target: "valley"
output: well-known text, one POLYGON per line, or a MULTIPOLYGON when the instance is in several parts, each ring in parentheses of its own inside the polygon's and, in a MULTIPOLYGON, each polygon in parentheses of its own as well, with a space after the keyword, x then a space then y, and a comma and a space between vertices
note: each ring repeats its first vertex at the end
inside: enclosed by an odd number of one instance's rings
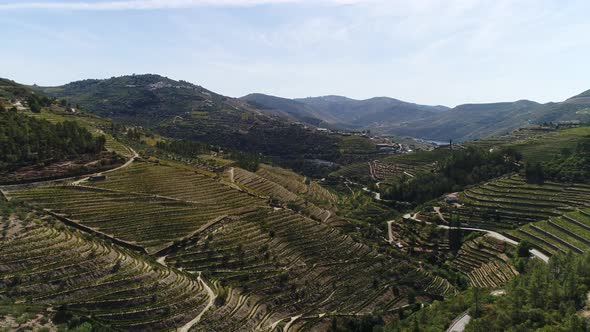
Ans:
MULTIPOLYGON (((157 100, 139 107, 146 113, 110 113, 130 109, 100 103, 84 94, 78 97, 69 93, 89 87, 115 93, 161 77, 122 77, 125 87, 105 85, 106 81, 89 81, 62 88, 31 88, 8 81, 3 86, 3 115, 31 121, 30 126, 44 125, 56 130, 69 125, 78 134, 101 143, 100 150, 86 155, 64 147, 63 155, 41 164, 29 154, 5 160, 8 172, 1 185, 0 295, 11 309, 21 305, 53 324, 91 326, 93 330, 264 331, 320 331, 361 324, 390 331, 405 331, 412 320, 434 309, 433 315, 454 312, 442 321, 446 329, 458 317, 482 318, 465 303, 479 303, 478 292, 497 294, 485 300, 490 305, 511 296, 506 290, 538 264, 552 264, 553 257, 584 255, 590 250, 590 184, 557 180, 585 178, 577 158, 585 158, 590 126, 541 123, 481 139, 441 146, 341 129, 322 130, 254 108, 255 103, 229 99, 187 82, 149 83, 148 88, 157 100), (178 90, 200 110, 188 117, 177 111, 169 114, 156 111, 168 97, 158 90, 178 90), (99 160, 100 167, 63 167, 72 160, 99 160), (30 105, 36 97, 44 102, 34 113, 30 105), (266 137, 272 140, 248 144, 249 137, 266 137), (39 91, 68 97, 38 97, 39 91), (202 103, 213 103, 219 108, 206 110, 202 103), (226 118, 225 111, 242 120, 226 118)), ((28 137, 29 152, 43 147, 28 137)), ((424 112, 453 112, 437 106, 424 112)), ((136 100, 133 96, 117 96, 121 101, 136 100)), ((28 324, 40 324, 28 314, 28 324)))

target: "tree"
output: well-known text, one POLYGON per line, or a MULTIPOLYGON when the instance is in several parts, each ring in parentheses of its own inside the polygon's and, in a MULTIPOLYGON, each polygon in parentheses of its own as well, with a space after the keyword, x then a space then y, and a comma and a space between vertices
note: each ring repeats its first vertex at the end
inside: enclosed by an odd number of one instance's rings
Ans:
POLYGON ((462 243, 463 237, 461 227, 461 222, 458 216, 456 214, 450 222, 450 227, 451 227, 448 231, 449 244, 452 251, 455 255, 460 250, 462 243))
POLYGON ((525 169, 525 176, 527 183, 534 184, 543 184, 545 180, 545 176, 543 167, 540 163, 536 162, 531 162, 533 163, 527 163, 525 169))
POLYGON ((519 257, 526 258, 530 256, 530 250, 532 249, 532 245, 526 240, 523 240, 518 244, 517 249, 517 256, 519 257))
POLYGON ((414 290, 410 288, 408 291, 407 296, 409 305, 410 304, 414 304, 416 301, 416 294, 414 290))

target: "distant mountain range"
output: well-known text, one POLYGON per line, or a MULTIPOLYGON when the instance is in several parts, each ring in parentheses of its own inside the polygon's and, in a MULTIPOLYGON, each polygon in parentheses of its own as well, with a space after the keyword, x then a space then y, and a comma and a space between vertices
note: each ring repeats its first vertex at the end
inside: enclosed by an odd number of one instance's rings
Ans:
POLYGON ((377 133, 407 136, 435 140, 445 140, 451 139, 462 141, 502 134, 518 128, 533 124, 573 120, 590 121, 590 90, 562 102, 542 104, 526 100, 506 102, 475 104, 466 104, 451 108, 443 106, 430 106, 411 103, 384 97, 359 100, 336 96, 296 99, 288 99, 260 94, 251 94, 241 98, 256 107, 271 113, 319 126, 360 130, 367 129, 377 133))
POLYGON ((251 94, 241 98, 252 105, 265 110, 274 114, 286 116, 308 123, 330 127, 336 127, 352 129, 366 129, 376 125, 385 126, 392 126, 406 122, 421 119, 426 119, 449 110, 446 106, 429 106, 410 103, 387 97, 378 97, 365 100, 357 100, 339 96, 331 96, 297 99, 288 99, 261 94, 251 94))
POLYGON ((533 101, 523 100, 508 102, 460 105, 456 107, 422 105, 385 97, 357 100, 339 96, 330 96, 290 99, 261 94, 252 94, 239 98, 230 98, 184 81, 177 81, 157 75, 131 75, 102 80, 84 80, 57 87, 35 87, 48 95, 67 99, 84 107, 94 113, 127 123, 158 128, 176 136, 199 139, 205 138, 212 143, 231 141, 239 146, 245 135, 254 133, 259 128, 278 128, 286 126, 291 122, 299 122, 318 127, 338 128, 352 130, 370 130, 375 133, 396 135, 443 141, 450 139, 461 141, 497 135, 528 125, 571 120, 590 121, 590 90, 562 102, 542 104, 533 101))

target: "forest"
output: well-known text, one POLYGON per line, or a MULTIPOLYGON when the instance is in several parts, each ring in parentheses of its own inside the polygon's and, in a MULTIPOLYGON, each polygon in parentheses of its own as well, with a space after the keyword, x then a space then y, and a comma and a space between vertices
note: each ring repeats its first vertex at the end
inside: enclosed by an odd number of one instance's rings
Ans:
POLYGON ((413 178, 405 178, 385 190, 382 196, 386 199, 400 201, 422 203, 447 193, 460 191, 467 186, 482 182, 520 169, 519 161, 523 158, 515 149, 506 148, 492 152, 474 147, 469 147, 464 150, 456 150, 448 157, 440 161, 432 172, 423 172, 418 174, 413 178))
POLYGON ((61 123, 53 124, 46 120, 38 119, 18 113, 12 110, 0 110, 0 170, 5 171, 14 169, 26 165, 37 165, 42 166, 50 162, 74 157, 85 154, 95 154, 104 150, 105 142, 104 136, 95 137, 86 129, 74 122, 68 121, 61 123))
POLYGON ((537 167, 536 172, 531 172, 533 175, 533 179, 541 177, 541 180, 545 178, 556 181, 570 183, 577 182, 581 182, 585 183, 589 181, 590 177, 590 137, 587 137, 585 140, 579 143, 572 149, 563 149, 560 155, 556 157, 552 160, 543 164, 540 171, 537 167))
POLYGON ((509 282, 505 287, 505 294, 495 296, 484 290, 473 288, 445 301, 438 301, 402 320, 388 326, 384 329, 391 332, 412 331, 444 331, 448 326, 449 322, 467 310, 472 319, 465 332, 522 331, 550 331, 577 332, 590 331, 589 326, 581 316, 586 315, 585 301, 590 285, 590 254, 576 255, 570 253, 553 256, 548 264, 536 259, 525 259, 524 272, 509 282))

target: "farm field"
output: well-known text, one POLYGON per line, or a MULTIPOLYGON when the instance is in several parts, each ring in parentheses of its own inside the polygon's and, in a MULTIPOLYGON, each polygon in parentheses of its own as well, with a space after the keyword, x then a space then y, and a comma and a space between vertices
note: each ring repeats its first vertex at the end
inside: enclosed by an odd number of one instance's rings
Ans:
POLYGON ((590 210, 586 209, 567 213, 560 217, 551 218, 547 220, 529 224, 510 232, 514 237, 522 240, 526 240, 538 248, 549 254, 554 254, 571 252, 579 254, 585 253, 590 250, 590 210))
POLYGON ((91 186, 81 185, 50 186, 31 189, 23 189, 7 192, 10 197, 27 201, 37 207, 52 210, 95 230, 143 247, 150 253, 156 252, 226 216, 237 215, 257 209, 263 205, 263 201, 233 189, 209 177, 193 171, 145 162, 137 162, 128 167, 109 174, 107 179, 91 186))
POLYGON ((525 160, 542 162, 540 161, 549 161, 555 156, 559 155, 563 149, 572 149, 579 142, 590 134, 590 126, 582 126, 578 128, 563 129, 551 132, 541 138, 535 138, 521 142, 507 144, 508 147, 512 147, 521 152, 525 160))
POLYGON ((337 196, 314 181, 308 181, 303 177, 291 171, 262 164, 260 168, 255 174, 246 170, 234 167, 227 171, 226 175, 232 183, 236 183, 245 188, 250 192, 282 202, 306 215, 311 217, 317 220, 332 223, 336 223, 340 221, 333 212, 335 212, 338 200, 337 196))
MULTIPOLYGON (((473 146, 487 150, 509 147, 521 152, 524 159, 530 161, 547 161, 560 154, 563 148, 572 148, 583 138, 590 135, 590 127, 585 126, 577 128, 553 129, 523 128, 500 136, 492 137, 464 143, 465 147, 473 146)), ((436 162, 446 157, 451 151, 447 148, 439 148, 431 151, 418 151, 410 153, 379 158, 370 162, 356 163, 346 166, 331 174, 336 177, 344 177, 365 183, 378 181, 385 182, 397 181, 401 177, 412 177, 421 172, 430 172, 434 167, 436 162)))
MULTIPOLYGON (((487 229, 513 229, 530 222, 538 221, 559 216, 564 213, 573 211, 577 208, 590 207, 590 186, 581 184, 572 184, 546 183, 542 185, 527 184, 522 177, 514 175, 495 180, 466 190, 459 194, 459 202, 462 206, 451 211, 459 215, 462 223, 487 229)), ((450 211, 445 214, 447 218, 451 218, 450 211)))
MULTIPOLYGON (((310 328, 330 321, 329 317, 364 315, 380 310, 392 312, 407 304, 408 290, 415 289, 426 299, 454 294, 456 289, 444 279, 417 268, 413 263, 387 257, 346 235, 323 220, 315 220, 287 208, 272 208, 262 199, 231 187, 214 175, 187 166, 138 160, 126 167, 106 174, 106 178, 100 181, 85 181, 64 185, 52 185, 12 188, 5 193, 12 200, 22 200, 37 208, 50 210, 58 217, 83 226, 87 233, 112 241, 115 245, 130 248, 121 250, 141 260, 148 254, 180 275, 188 277, 197 287, 203 281, 193 277, 202 272, 204 279, 210 280, 217 300, 215 310, 207 310, 193 330, 210 330, 237 331, 286 325, 289 317, 303 315, 291 323, 293 328, 310 328), (133 250, 138 246, 146 250, 143 254, 133 250)), ((264 189, 272 195, 287 194, 299 200, 313 201, 331 208, 338 202, 336 196, 318 184, 284 170, 266 167, 259 173, 242 173, 236 168, 233 175, 236 179, 245 174, 271 186, 267 188, 250 185, 260 191, 264 189)), ((199 300, 201 310, 206 305, 207 295, 199 300)), ((181 319, 166 323, 180 325, 181 319)))
POLYGON ((508 250, 514 249, 505 243, 486 236, 482 236, 473 240, 465 242, 460 249, 456 258, 451 262, 451 266, 466 275, 471 286, 482 288, 497 288, 501 286, 518 274, 505 253, 508 250))
POLYGON ((386 182, 394 180, 405 175, 411 177, 420 172, 429 171, 433 168, 436 161, 450 153, 449 149, 437 149, 430 151, 421 151, 384 157, 368 162, 351 164, 333 173, 334 176, 341 176, 355 180, 359 180, 371 178, 374 181, 382 181, 386 182))
POLYGON ((210 278, 230 287, 243 289, 242 299, 232 297, 227 300, 227 308, 205 316, 205 322, 215 330, 236 331, 251 319, 256 319, 256 327, 267 327, 280 320, 301 313, 309 317, 296 323, 307 325, 310 318, 316 325, 319 315, 353 315, 380 310, 391 310, 406 303, 407 284, 434 295, 442 296, 454 293, 454 288, 443 279, 438 279, 409 265, 382 256, 363 244, 357 243, 337 230, 323 223, 306 218, 287 210, 269 210, 242 216, 237 220, 218 224, 206 234, 201 234, 166 256, 167 264, 189 271, 208 271, 210 278), (231 320, 224 319, 226 312, 239 312, 248 311, 241 319, 231 320))
POLYGON ((118 330, 141 331, 166 330, 187 324, 204 309, 209 299, 202 281, 188 274, 154 263, 149 263, 134 253, 68 228, 54 220, 36 217, 20 220, 13 216, 3 215, 1 222, 5 233, 0 244, 0 294, 35 305, 57 308, 65 305, 70 312, 90 317, 104 325, 118 330))

